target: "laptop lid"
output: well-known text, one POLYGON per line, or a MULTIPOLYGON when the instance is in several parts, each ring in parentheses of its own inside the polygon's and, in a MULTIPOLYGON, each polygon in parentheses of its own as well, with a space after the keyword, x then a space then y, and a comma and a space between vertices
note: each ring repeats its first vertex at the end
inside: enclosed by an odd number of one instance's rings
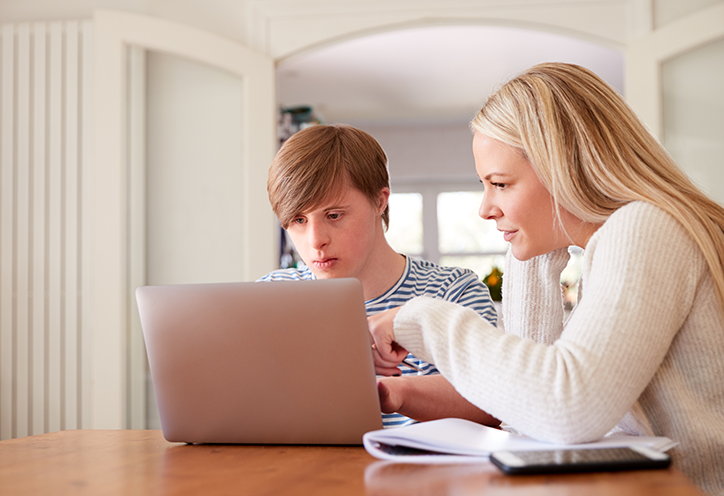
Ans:
POLYGON ((164 437, 169 441, 196 443, 312 444, 362 444, 362 435, 368 431, 383 428, 361 284, 356 278, 311 281, 199 284, 138 287, 136 295, 164 437))

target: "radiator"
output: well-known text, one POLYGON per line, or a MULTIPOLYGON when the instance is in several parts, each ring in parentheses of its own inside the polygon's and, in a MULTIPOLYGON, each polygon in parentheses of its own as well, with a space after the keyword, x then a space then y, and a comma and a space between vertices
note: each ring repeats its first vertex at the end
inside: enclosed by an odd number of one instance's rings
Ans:
POLYGON ((90 367, 83 318, 88 296, 83 293, 88 276, 84 256, 89 253, 86 205, 90 151, 92 70, 92 21, 65 21, 61 22, 11 24, 1 25, 0 58, 0 273, 0 438, 5 439, 59 430, 81 428, 87 426, 88 382, 85 378, 90 367))

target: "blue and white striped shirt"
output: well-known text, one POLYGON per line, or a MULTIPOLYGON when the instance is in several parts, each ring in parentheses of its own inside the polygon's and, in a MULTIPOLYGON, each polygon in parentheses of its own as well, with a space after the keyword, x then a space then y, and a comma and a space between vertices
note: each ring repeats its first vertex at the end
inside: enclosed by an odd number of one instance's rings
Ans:
MULTIPOLYGON (((497 321, 497 314, 487 288, 472 270, 456 267, 445 267, 427 261, 406 257, 406 268, 399 280, 386 293, 365 302, 367 316, 402 305, 407 301, 418 296, 427 296, 457 303, 475 310, 483 318, 495 325, 497 321)), ((258 281, 312 280, 316 278, 308 266, 300 269, 279 269, 264 276, 258 281)), ((418 366, 422 370, 419 372, 403 365, 401 371, 403 375, 427 375, 439 373, 434 365, 423 361, 409 354, 407 359, 418 366)), ((413 423, 412 419, 396 413, 394 414, 382 414, 384 427, 396 427, 413 423)))

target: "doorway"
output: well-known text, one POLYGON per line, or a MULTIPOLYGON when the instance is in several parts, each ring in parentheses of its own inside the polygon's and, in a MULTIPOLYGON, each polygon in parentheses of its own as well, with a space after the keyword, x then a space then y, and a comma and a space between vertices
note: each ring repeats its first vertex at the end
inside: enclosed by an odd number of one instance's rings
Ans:
MULTIPOLYGON (((397 251, 438 263, 469 268, 483 278, 496 267, 501 270, 507 245, 493 223, 479 219, 476 211, 483 193, 474 170, 469 122, 490 93, 500 84, 521 70, 541 62, 554 61, 574 63, 588 67, 623 94, 624 54, 622 50, 565 35, 512 27, 480 25, 435 25, 377 33, 348 40, 301 53, 279 62, 277 68, 277 102, 284 107, 309 106, 324 123, 346 123, 360 128, 376 138, 387 152, 392 190, 388 241, 397 251)), ((568 298, 574 301, 581 257, 578 250, 564 276, 566 286, 571 288, 568 298)))

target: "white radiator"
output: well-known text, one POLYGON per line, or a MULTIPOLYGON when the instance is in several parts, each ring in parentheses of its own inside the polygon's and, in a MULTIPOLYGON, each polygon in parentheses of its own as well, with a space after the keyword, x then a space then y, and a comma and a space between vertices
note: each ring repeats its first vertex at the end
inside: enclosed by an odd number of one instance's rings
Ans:
POLYGON ((83 318, 88 296, 83 293, 88 276, 84 257, 89 253, 86 205, 90 151, 92 70, 92 20, 1 25, 0 54, 0 278, 0 439, 87 426, 88 383, 85 379, 89 368, 83 318))

